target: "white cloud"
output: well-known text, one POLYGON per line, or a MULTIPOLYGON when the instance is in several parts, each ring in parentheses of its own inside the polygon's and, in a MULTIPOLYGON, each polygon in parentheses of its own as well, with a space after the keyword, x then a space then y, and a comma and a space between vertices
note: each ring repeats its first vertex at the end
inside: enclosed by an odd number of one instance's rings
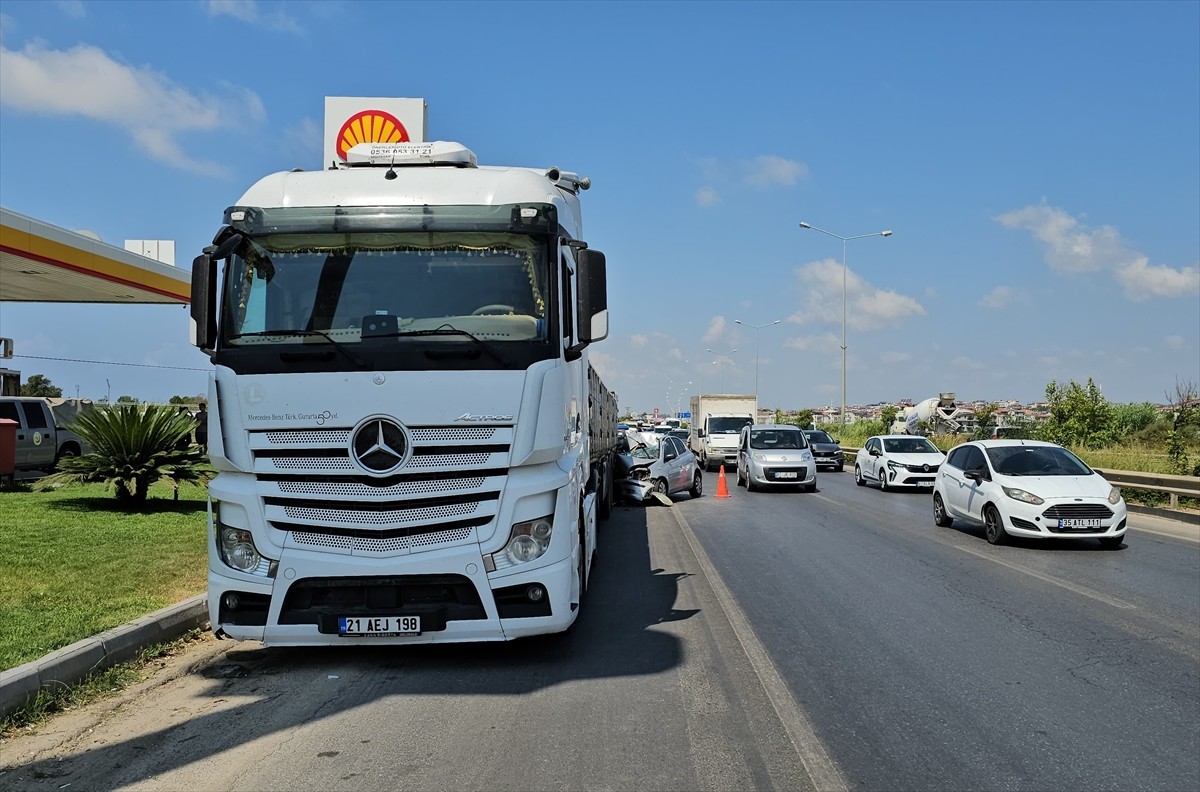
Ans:
POLYGON ((125 130, 152 159, 177 168, 207 175, 222 175, 225 171, 220 164, 191 159, 183 150, 176 138, 183 133, 233 127, 245 121, 260 121, 266 116, 260 99, 251 91, 226 84, 224 96, 197 97, 149 67, 136 68, 116 61, 97 47, 81 45, 69 50, 49 50, 35 42, 19 52, 0 47, 0 104, 20 111, 47 116, 78 115, 125 130))
POLYGON ((87 10, 82 0, 57 0, 56 5, 64 15, 76 19, 81 19, 87 17, 87 10))
POLYGON ((1127 299, 1140 301, 1156 297, 1193 297, 1200 294, 1200 266, 1177 268, 1161 265, 1149 265, 1147 256, 1128 248, 1115 227, 1106 225, 1090 228, 1064 210, 1043 203, 1008 212, 995 218, 1005 227, 1028 231, 1044 245, 1044 259, 1053 270, 1068 274, 1111 271, 1122 286, 1127 299))
MULTIPOLYGON (((914 298, 891 291, 874 288, 852 270, 845 272, 846 310, 846 323, 858 330, 873 329, 896 324, 911 316, 925 315, 925 308, 914 298)), ((841 323, 842 317, 843 266, 833 258, 804 265, 795 271, 802 285, 803 303, 800 310, 788 317, 787 321, 800 324, 816 321, 841 323)))
POLYGON ((908 361, 912 359, 912 354, 904 352, 883 352, 880 357, 883 362, 888 363, 896 363, 908 361))
POLYGON ((720 200, 719 196, 716 190, 709 186, 704 186, 697 190, 695 195, 695 199, 698 205, 704 207, 716 205, 720 200))
POLYGON ((635 348, 642 348, 646 346, 648 340, 646 334, 634 334, 630 339, 630 344, 635 348))
POLYGON ((704 342, 712 342, 720 339, 726 328, 726 319, 722 316, 715 316, 710 321, 708 328, 703 337, 704 342))
POLYGON ((826 352, 834 352, 840 349, 841 338, 832 333, 826 333, 806 336, 788 338, 783 341, 784 347, 805 351, 826 352))
POLYGON ((281 10, 275 10, 264 14, 255 0, 207 0, 206 7, 210 16, 228 16, 243 22, 286 32, 295 33, 303 32, 296 20, 281 10))
POLYGON ((1172 335, 1164 338, 1164 342, 1167 347, 1173 349, 1181 349, 1184 345, 1184 341, 1183 337, 1176 335, 1172 335))
POLYGON ((320 124, 313 119, 305 117, 295 124, 285 129, 283 133, 284 140, 293 148, 304 155, 315 155, 316 160, 320 158, 322 151, 322 140, 323 130, 320 124))
POLYGON ((1010 287, 1001 285, 996 287, 979 301, 979 304, 985 307, 995 309, 1000 309, 1006 307, 1009 303, 1013 295, 1013 291, 1010 287))
POLYGON ((1116 269, 1116 277, 1123 287, 1126 295, 1130 300, 1139 302, 1156 297, 1194 296, 1200 293, 1200 267, 1190 267, 1175 269, 1162 265, 1150 265, 1145 257, 1138 258, 1116 269))
POLYGON ((952 366, 977 370, 984 368, 984 365, 980 362, 964 356, 957 356, 950 361, 952 366))
POLYGON ((755 158, 744 164, 745 173, 743 179, 747 185, 758 188, 763 188, 776 185, 787 186, 793 186, 800 180, 807 177, 809 168, 803 163, 776 156, 764 155, 755 158))

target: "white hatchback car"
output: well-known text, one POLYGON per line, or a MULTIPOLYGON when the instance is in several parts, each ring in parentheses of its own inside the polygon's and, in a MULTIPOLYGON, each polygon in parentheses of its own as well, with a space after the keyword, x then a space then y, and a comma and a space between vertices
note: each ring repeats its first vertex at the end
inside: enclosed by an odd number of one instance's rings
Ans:
POLYGON ((927 438, 911 435, 884 435, 870 437, 857 452, 854 469, 855 483, 862 487, 869 481, 877 481, 881 490, 887 490, 898 487, 932 488, 937 471, 947 457, 927 438))
POLYGON ((968 442, 952 448, 938 474, 933 495, 934 522, 940 526, 950 526, 955 518, 984 526, 988 543, 1002 544, 1009 535, 1036 538, 1096 538, 1104 547, 1120 547, 1127 529, 1127 508, 1120 491, 1068 450, 1056 444, 1027 440, 985 440, 968 442))

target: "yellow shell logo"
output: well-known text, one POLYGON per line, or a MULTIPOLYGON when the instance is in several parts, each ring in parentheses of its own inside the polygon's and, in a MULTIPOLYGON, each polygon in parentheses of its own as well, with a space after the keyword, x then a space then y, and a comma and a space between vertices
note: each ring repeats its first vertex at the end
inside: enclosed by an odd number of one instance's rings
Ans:
POLYGON ((380 110, 366 110, 353 115, 342 126, 337 137, 337 154, 344 161, 347 157, 347 153, 353 146, 365 143, 395 143, 410 142, 410 138, 402 123, 391 114, 380 110))

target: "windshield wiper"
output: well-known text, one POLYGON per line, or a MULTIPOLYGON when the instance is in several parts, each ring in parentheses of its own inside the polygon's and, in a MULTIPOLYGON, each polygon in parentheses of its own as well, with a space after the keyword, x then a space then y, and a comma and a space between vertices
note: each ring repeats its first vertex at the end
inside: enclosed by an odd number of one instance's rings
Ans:
POLYGON ((295 336, 310 337, 314 336, 324 338, 332 347, 340 352, 356 365, 362 368, 369 368, 370 364, 356 355, 348 347, 332 338, 328 333, 316 330, 289 329, 285 330, 269 330, 246 333, 230 336, 228 340, 233 341, 241 338, 252 337, 279 336, 295 336))
POLYGON ((419 330, 400 331, 373 336, 374 338, 389 337, 416 337, 423 336, 456 335, 462 336, 471 340, 481 349, 486 352, 495 360, 502 365, 508 366, 508 362, 489 344, 468 331, 456 328, 449 324, 444 324, 436 328, 419 330))

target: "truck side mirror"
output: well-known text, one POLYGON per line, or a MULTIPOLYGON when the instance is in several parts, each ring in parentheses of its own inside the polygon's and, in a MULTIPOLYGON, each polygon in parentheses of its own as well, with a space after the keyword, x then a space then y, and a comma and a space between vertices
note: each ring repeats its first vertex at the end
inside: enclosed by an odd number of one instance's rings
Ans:
POLYGON ((193 260, 191 273, 190 322, 190 339, 192 344, 202 350, 211 354, 215 346, 216 330, 215 294, 216 290, 216 269, 209 254, 204 253, 193 260))
POLYGON ((190 335, 192 344, 211 354, 215 346, 217 331, 216 321, 217 269, 214 263, 231 255, 244 239, 243 235, 234 231, 231 227, 225 226, 217 234, 212 245, 205 248, 201 255, 193 260, 191 279, 190 318, 190 335))
POLYGON ((581 343, 586 344, 604 340, 609 332, 606 277, 606 262, 604 254, 596 250, 584 249, 578 252, 577 259, 578 278, 577 291, 577 314, 579 325, 579 335, 581 343))

